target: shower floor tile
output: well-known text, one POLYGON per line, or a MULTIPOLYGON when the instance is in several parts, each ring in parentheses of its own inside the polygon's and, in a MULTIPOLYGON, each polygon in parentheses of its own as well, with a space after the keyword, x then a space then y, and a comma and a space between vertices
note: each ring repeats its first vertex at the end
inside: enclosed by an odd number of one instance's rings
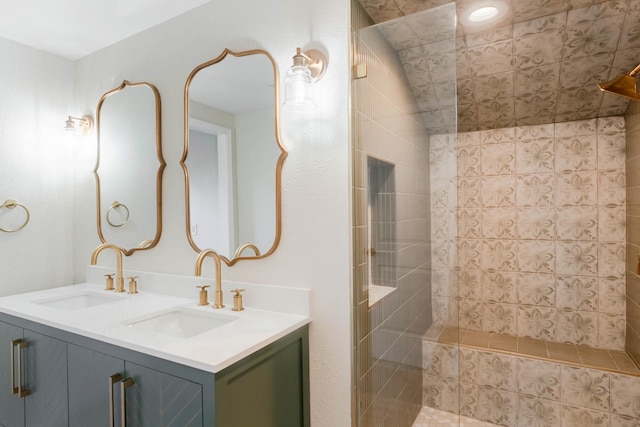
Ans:
POLYGON ((441 411, 430 407, 423 407, 421 411, 418 415, 412 427, 498 427, 494 424, 456 415, 445 411, 441 411))

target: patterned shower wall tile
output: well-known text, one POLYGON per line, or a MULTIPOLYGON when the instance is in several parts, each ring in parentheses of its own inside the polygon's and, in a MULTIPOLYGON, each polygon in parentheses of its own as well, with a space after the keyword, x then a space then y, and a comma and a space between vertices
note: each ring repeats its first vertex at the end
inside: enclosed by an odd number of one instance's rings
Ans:
POLYGON ((447 238, 455 236, 455 218, 456 212, 452 209, 431 209, 431 235, 433 240, 447 238))
POLYGON ((518 299, 519 304, 549 307, 555 307, 556 289, 556 282, 555 275, 549 274, 524 273, 520 272, 517 277, 518 299))
POLYGON ((561 405, 559 402, 523 396, 519 396, 518 409, 518 427, 543 427, 560 425, 561 417, 561 405))
POLYGON ((562 405, 562 416, 561 425, 564 427, 609 427, 609 413, 603 412, 567 405, 562 405))
POLYGON ((517 377, 519 394, 525 395, 529 395, 546 399, 559 400, 560 396, 560 365, 553 363, 525 358, 518 358, 518 368, 517 377))
POLYGON ((610 427, 638 427, 640 424, 639 420, 636 418, 623 416, 612 414, 611 417, 611 422, 610 427))
POLYGON ((516 177, 512 175, 506 175, 502 176, 486 176, 481 179, 482 187, 481 193, 482 207, 508 207, 515 206, 516 196, 516 177))
POLYGON ((557 225, 556 227, 558 240, 569 240, 594 241, 598 239, 598 223, 597 219, 598 209, 594 206, 578 206, 574 207, 561 207, 556 210, 557 218, 557 225))
POLYGON ((419 40, 424 44, 429 44, 445 40, 450 40, 449 44, 452 51, 455 49, 455 31, 452 27, 451 22, 455 15, 454 8, 436 8, 428 12, 412 14, 406 17, 406 24, 414 30, 418 36, 419 40))
POLYGON ((476 145, 480 144, 480 132, 464 132, 457 134, 457 143, 459 147, 465 146, 476 145))
MULTIPOLYGON (((636 9, 633 9, 628 12, 625 21, 622 31, 621 38, 619 44, 620 48, 627 49, 640 46, 640 27, 637 26, 637 23, 640 19, 640 10, 638 10, 636 5, 636 9)), ((636 3, 631 2, 632 7, 636 3)))
POLYGON ((600 313, 599 316, 598 346, 607 349, 625 351, 626 325, 626 318, 623 311, 621 314, 612 314, 600 313))
POLYGON ((481 300, 481 276, 482 272, 479 270, 459 270, 458 274, 459 296, 460 298, 477 300, 481 300))
POLYGON ((482 220, 481 209, 458 209, 457 221, 458 237, 465 239, 477 239, 482 237, 481 222, 482 220))
POLYGON ((512 70, 508 72, 495 74, 475 78, 473 81, 474 89, 474 100, 478 102, 483 101, 500 98, 514 97, 514 74, 512 70))
POLYGON ((505 127, 490 130, 486 130, 479 132, 480 136, 480 144, 494 144, 507 143, 515 141, 515 128, 505 127))
POLYGON ((586 135, 567 138, 556 138, 556 160, 555 164, 557 172, 574 172, 595 170, 597 163, 597 139, 595 134, 593 135, 586 135))
POLYGON ((512 239, 516 238, 516 212, 515 208, 486 208, 481 210, 482 214, 482 237, 489 239, 512 239))
POLYGON ((556 310, 554 309, 537 307, 519 306, 517 323, 518 325, 518 335, 523 336, 546 340, 552 340, 555 338, 556 318, 556 310))
POLYGON ((548 64, 538 66, 520 70, 519 69, 515 76, 515 95, 519 97, 536 94, 542 92, 547 92, 558 93, 555 91, 549 91, 549 81, 558 81, 560 77, 561 62, 548 64))
POLYGON ((584 120, 571 122, 557 123, 554 125, 555 129, 555 138, 569 138, 578 135, 589 135, 597 133, 597 123, 596 119, 591 119, 589 120, 584 120))
POLYGON ((501 99, 493 99, 482 101, 477 103, 477 117, 480 122, 487 122, 486 126, 495 129, 515 126, 514 113, 514 103, 512 98, 503 98, 501 99))
POLYGON ((588 311, 597 311, 598 307, 598 279, 593 277, 567 276, 558 276, 556 294, 557 307, 566 309, 588 311))
POLYGON ((482 303, 470 300, 462 300, 459 304, 459 327, 465 329, 478 330, 482 330, 482 303))
POLYGON ((480 154, 480 148, 477 146, 465 146, 458 148, 458 175, 462 177, 472 177, 479 176, 481 171, 480 162, 481 159, 480 154))
POLYGON ((500 271, 483 271, 482 276, 482 300, 487 301, 509 303, 517 303, 517 288, 516 284, 517 278, 517 274, 512 272, 500 271))
POLYGON ((523 272, 538 273, 555 273, 556 269, 556 249, 555 245, 552 241, 536 240, 531 241, 521 240, 518 245, 518 259, 517 263, 519 271, 523 272))
POLYGON ((599 241, 604 242, 617 242, 624 241, 626 237, 626 210, 625 206, 598 206, 598 215, 599 241))
POLYGON ((552 208, 517 208, 517 225, 518 239, 530 239, 551 240, 555 239, 556 235, 555 213, 552 208))
POLYGON ((492 43, 475 47, 471 47, 467 49, 467 54, 471 68, 475 76, 484 76, 513 70, 513 40, 507 40, 505 41, 492 43))
POLYGON ((595 55, 615 51, 617 42, 619 38, 625 15, 621 14, 600 19, 597 21, 587 21, 568 26, 566 30, 566 37, 564 58, 575 58, 595 55))
POLYGON ((583 206, 596 205, 598 189, 597 174, 595 171, 583 172, 557 174, 557 183, 555 195, 556 199, 557 206, 579 205, 583 206))
POLYGON ((462 348, 462 346, 459 350, 459 363, 460 381, 466 383, 477 384, 478 362, 478 355, 479 351, 467 348, 462 348))
POLYGON ((482 240, 460 240, 457 247, 458 251, 458 259, 459 267, 464 270, 480 270, 482 267, 482 240))
POLYGON ((436 239, 432 244, 431 248, 432 266, 435 268, 446 269, 455 265, 456 249, 456 244, 454 239, 436 239))
POLYGON ((485 386, 480 386, 478 392, 478 403, 476 411, 478 418, 482 420, 505 426, 515 426, 517 418, 517 395, 516 393, 493 389, 485 386))
POLYGON ((467 47, 475 47, 498 42, 508 40, 513 38, 513 29, 511 25, 508 25, 497 28, 491 28, 483 31, 465 35, 464 40, 467 47))
POLYGON ((522 95, 515 99, 515 116, 519 124, 526 124, 533 125, 545 123, 554 120, 554 117, 556 108, 557 92, 554 91, 550 92, 541 92, 533 94, 522 95))
POLYGON ((512 3, 514 11, 514 21, 519 22, 537 18, 543 16, 569 10, 571 1, 567 0, 539 0, 535 2, 531 2, 530 0, 513 0, 512 3))
POLYGON ((603 135, 611 134, 615 135, 620 133, 624 134, 625 130, 625 117, 603 117, 597 119, 597 131, 598 135, 603 135))
MULTIPOLYGON (((548 140, 554 138, 554 124, 543 124, 545 125, 527 126, 515 127, 515 137, 516 141, 529 141, 548 140)), ((553 150, 551 150, 551 154, 553 155, 553 150)), ((554 170, 552 168, 550 171, 554 170)))
POLYGON ((598 173, 598 205, 624 205, 626 198, 626 182, 624 168, 620 171, 602 172, 598 173))
POLYGON ((561 371, 561 399, 562 403, 603 411, 609 412, 610 381, 610 374, 606 372, 589 369, 562 366, 561 371))
POLYGON ((483 327, 485 331, 489 332, 513 335, 517 335, 516 319, 517 321, 517 305, 513 304, 502 304, 485 302, 483 306, 483 327))
POLYGON ((640 378, 636 377, 618 374, 611 374, 611 411, 615 414, 637 418, 640 418, 640 378))
POLYGON ((423 84, 419 86, 413 86, 411 89, 418 105, 421 111, 428 111, 437 110, 439 106, 434 86, 431 82, 427 84, 423 84))
POLYGON ((488 386, 497 389, 508 391, 517 391, 517 381, 516 374, 517 370, 516 357, 489 352, 484 352, 480 351, 478 357, 478 384, 482 386, 488 386))
POLYGON ((556 340, 562 342, 567 342, 594 347, 598 346, 598 313, 590 312, 567 310, 558 310, 557 316, 556 335, 556 340))
POLYGON ((600 243, 598 249, 598 273, 600 277, 610 277, 621 278, 625 276, 625 265, 626 249, 624 243, 600 243))
POLYGON ((564 90, 592 85, 592 86, 598 83, 609 79, 610 65, 613 60, 613 53, 605 53, 591 57, 568 59, 562 63, 562 74, 559 79, 559 86, 561 90, 564 90))
POLYGON ((458 295, 452 294, 450 289, 449 282, 449 270, 440 268, 431 268, 431 290, 433 296, 444 297, 454 297, 458 295))
POLYGON ((481 147, 481 170, 483 175, 503 175, 515 173, 516 161, 516 154, 515 145, 512 141, 508 143, 486 144, 481 147))
MULTIPOLYGON (((432 81, 431 76, 425 59, 424 58, 423 53, 422 56, 416 58, 408 59, 403 60, 403 67, 406 75, 409 82, 410 86, 418 86, 422 84, 426 81, 432 81)), ((422 53, 422 48, 416 48, 419 49, 422 53)), ((412 50, 413 49, 408 49, 404 51, 412 50)))
POLYGON ((456 55, 454 50, 444 52, 428 52, 428 46, 424 47, 428 54, 427 64, 433 82, 448 82, 455 83, 456 63, 455 65, 456 55))
POLYGON ((564 30, 560 29, 556 29, 548 31, 515 38, 515 67, 518 69, 537 67, 543 65, 556 63, 562 60, 564 30))
POLYGON ((423 404, 433 408, 455 413, 458 413, 458 402, 459 388, 457 380, 445 379, 436 376, 424 375, 423 380, 423 404))
POLYGON ((617 171, 625 169, 624 168, 626 157, 626 140, 624 132, 618 132, 614 133, 610 133, 598 134, 598 170, 604 170, 617 171))
POLYGON ((406 25, 405 19, 400 19, 395 21, 386 23, 378 27, 385 37, 396 51, 401 51, 410 48, 414 48, 421 49, 416 33, 406 25))
POLYGON ((627 11, 626 2, 616 0, 605 2, 582 8, 579 8, 569 11, 567 24, 572 25, 587 21, 594 21, 602 17, 618 15, 627 11))
POLYGON ((579 87, 575 88, 560 89, 557 105, 557 119, 562 118, 564 122, 575 121, 580 121, 586 119, 591 116, 587 112, 598 108, 602 100, 603 94, 584 87, 579 87))
POLYGON ((619 314, 625 312, 626 306, 626 287, 624 279, 620 278, 599 278, 599 284, 598 311, 602 313, 619 314))
POLYGON ((382 22, 395 19, 401 16, 394 1, 390 0, 373 0, 367 2, 364 6, 366 11, 372 19, 376 22, 382 22))
POLYGON ((481 205, 481 188, 482 182, 480 178, 463 178, 458 180, 458 186, 457 191, 458 199, 458 203, 461 208, 479 208, 481 205))
POLYGON ((453 326, 458 324, 458 307, 457 300, 452 298, 433 296, 432 301, 432 312, 433 322, 435 325, 446 326, 453 326))
POLYGON ((557 261, 556 266, 558 274, 568 275, 591 276, 598 276, 598 245, 594 243, 582 242, 562 242, 557 242, 557 261))
POLYGON ((562 12, 555 14, 549 15, 534 19, 529 20, 522 22, 518 22, 514 24, 514 37, 520 37, 553 30, 563 30, 566 24, 566 12, 562 12))
POLYGON ((517 175, 517 202, 518 206, 549 207, 554 205, 554 200, 555 186, 553 174, 536 174, 532 175, 517 175))
POLYGON ((471 78, 462 79, 458 78, 457 83, 457 102, 458 106, 472 104, 474 103, 473 92, 473 86, 471 78))
POLYGON ((423 345, 423 351, 428 350, 427 352, 423 353, 423 365, 424 373, 431 376, 436 376, 445 379, 450 379, 457 380, 459 371, 458 366, 458 351, 456 347, 447 345, 439 344, 428 348, 423 345))
POLYGON ((524 140, 516 142, 516 167, 519 174, 544 173, 549 173, 554 171, 554 140, 551 138, 542 138, 534 140, 524 140))
POLYGON ((460 415, 472 418, 476 418, 477 409, 478 401, 478 393, 479 388, 476 384, 472 384, 461 382, 460 385, 459 406, 460 415))
POLYGON ((517 266, 517 248, 516 241, 510 240, 484 240, 482 243, 482 263, 481 265, 483 270, 491 270, 489 269, 508 271, 515 271, 517 266))

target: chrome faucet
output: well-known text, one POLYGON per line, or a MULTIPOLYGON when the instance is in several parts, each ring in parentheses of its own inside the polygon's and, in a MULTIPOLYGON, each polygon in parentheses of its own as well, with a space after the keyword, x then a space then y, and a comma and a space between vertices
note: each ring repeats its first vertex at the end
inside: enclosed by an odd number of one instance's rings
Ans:
POLYGON ((113 249, 116 254, 116 292, 124 292, 124 281, 122 265, 123 265, 122 254, 122 250, 117 246, 113 244, 108 243, 104 243, 96 248, 93 252, 91 258, 91 265, 96 265, 98 257, 101 251, 107 248, 113 249))
POLYGON ((208 249, 200 252, 197 258, 195 266, 195 276, 201 276, 202 272, 202 264, 204 259, 208 256, 210 256, 214 259, 216 267, 216 276, 215 289, 213 309, 220 309, 225 307, 223 303, 223 297, 221 279, 221 261, 219 256, 214 250, 208 249))

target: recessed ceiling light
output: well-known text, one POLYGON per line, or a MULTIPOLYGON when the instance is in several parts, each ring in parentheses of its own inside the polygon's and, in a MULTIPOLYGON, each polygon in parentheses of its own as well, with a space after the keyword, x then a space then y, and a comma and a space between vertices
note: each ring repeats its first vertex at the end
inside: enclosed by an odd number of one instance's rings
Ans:
POLYGON ((493 19, 499 14, 499 10, 494 6, 485 6, 487 7, 482 7, 471 12, 468 18, 470 22, 479 23, 483 23, 493 19))
POLYGON ((506 2, 499 0, 481 0, 476 2, 471 6, 462 11, 460 18, 461 24, 470 27, 476 27, 489 25, 501 21, 507 14, 509 10, 509 7, 506 2))

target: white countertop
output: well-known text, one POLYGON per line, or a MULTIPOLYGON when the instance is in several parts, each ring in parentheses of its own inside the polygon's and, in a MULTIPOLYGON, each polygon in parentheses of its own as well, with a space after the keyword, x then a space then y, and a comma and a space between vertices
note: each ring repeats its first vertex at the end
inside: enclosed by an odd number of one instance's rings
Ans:
MULTIPOLYGON (((112 291, 104 291, 104 279, 102 275, 110 271, 102 267, 90 266, 88 270, 88 283, 61 287, 0 298, 0 312, 33 321, 76 334, 105 342, 213 373, 217 372, 310 322, 308 289, 241 283, 222 282, 226 308, 213 310, 211 306, 198 306, 198 291, 194 285, 211 284, 211 279, 188 276, 176 276, 142 272, 126 271, 125 276, 138 274, 138 294, 116 293, 112 291), (130 324, 178 308, 186 308, 192 313, 233 318, 230 322, 189 338, 176 337, 129 326, 130 324), (85 308, 62 309, 42 304, 42 302, 78 294, 87 294, 110 297, 114 301, 85 308), (231 290, 238 287, 245 288, 245 310, 237 312, 232 311, 233 301, 231 290)), ((213 285, 209 290, 209 301, 213 301, 213 285)))

